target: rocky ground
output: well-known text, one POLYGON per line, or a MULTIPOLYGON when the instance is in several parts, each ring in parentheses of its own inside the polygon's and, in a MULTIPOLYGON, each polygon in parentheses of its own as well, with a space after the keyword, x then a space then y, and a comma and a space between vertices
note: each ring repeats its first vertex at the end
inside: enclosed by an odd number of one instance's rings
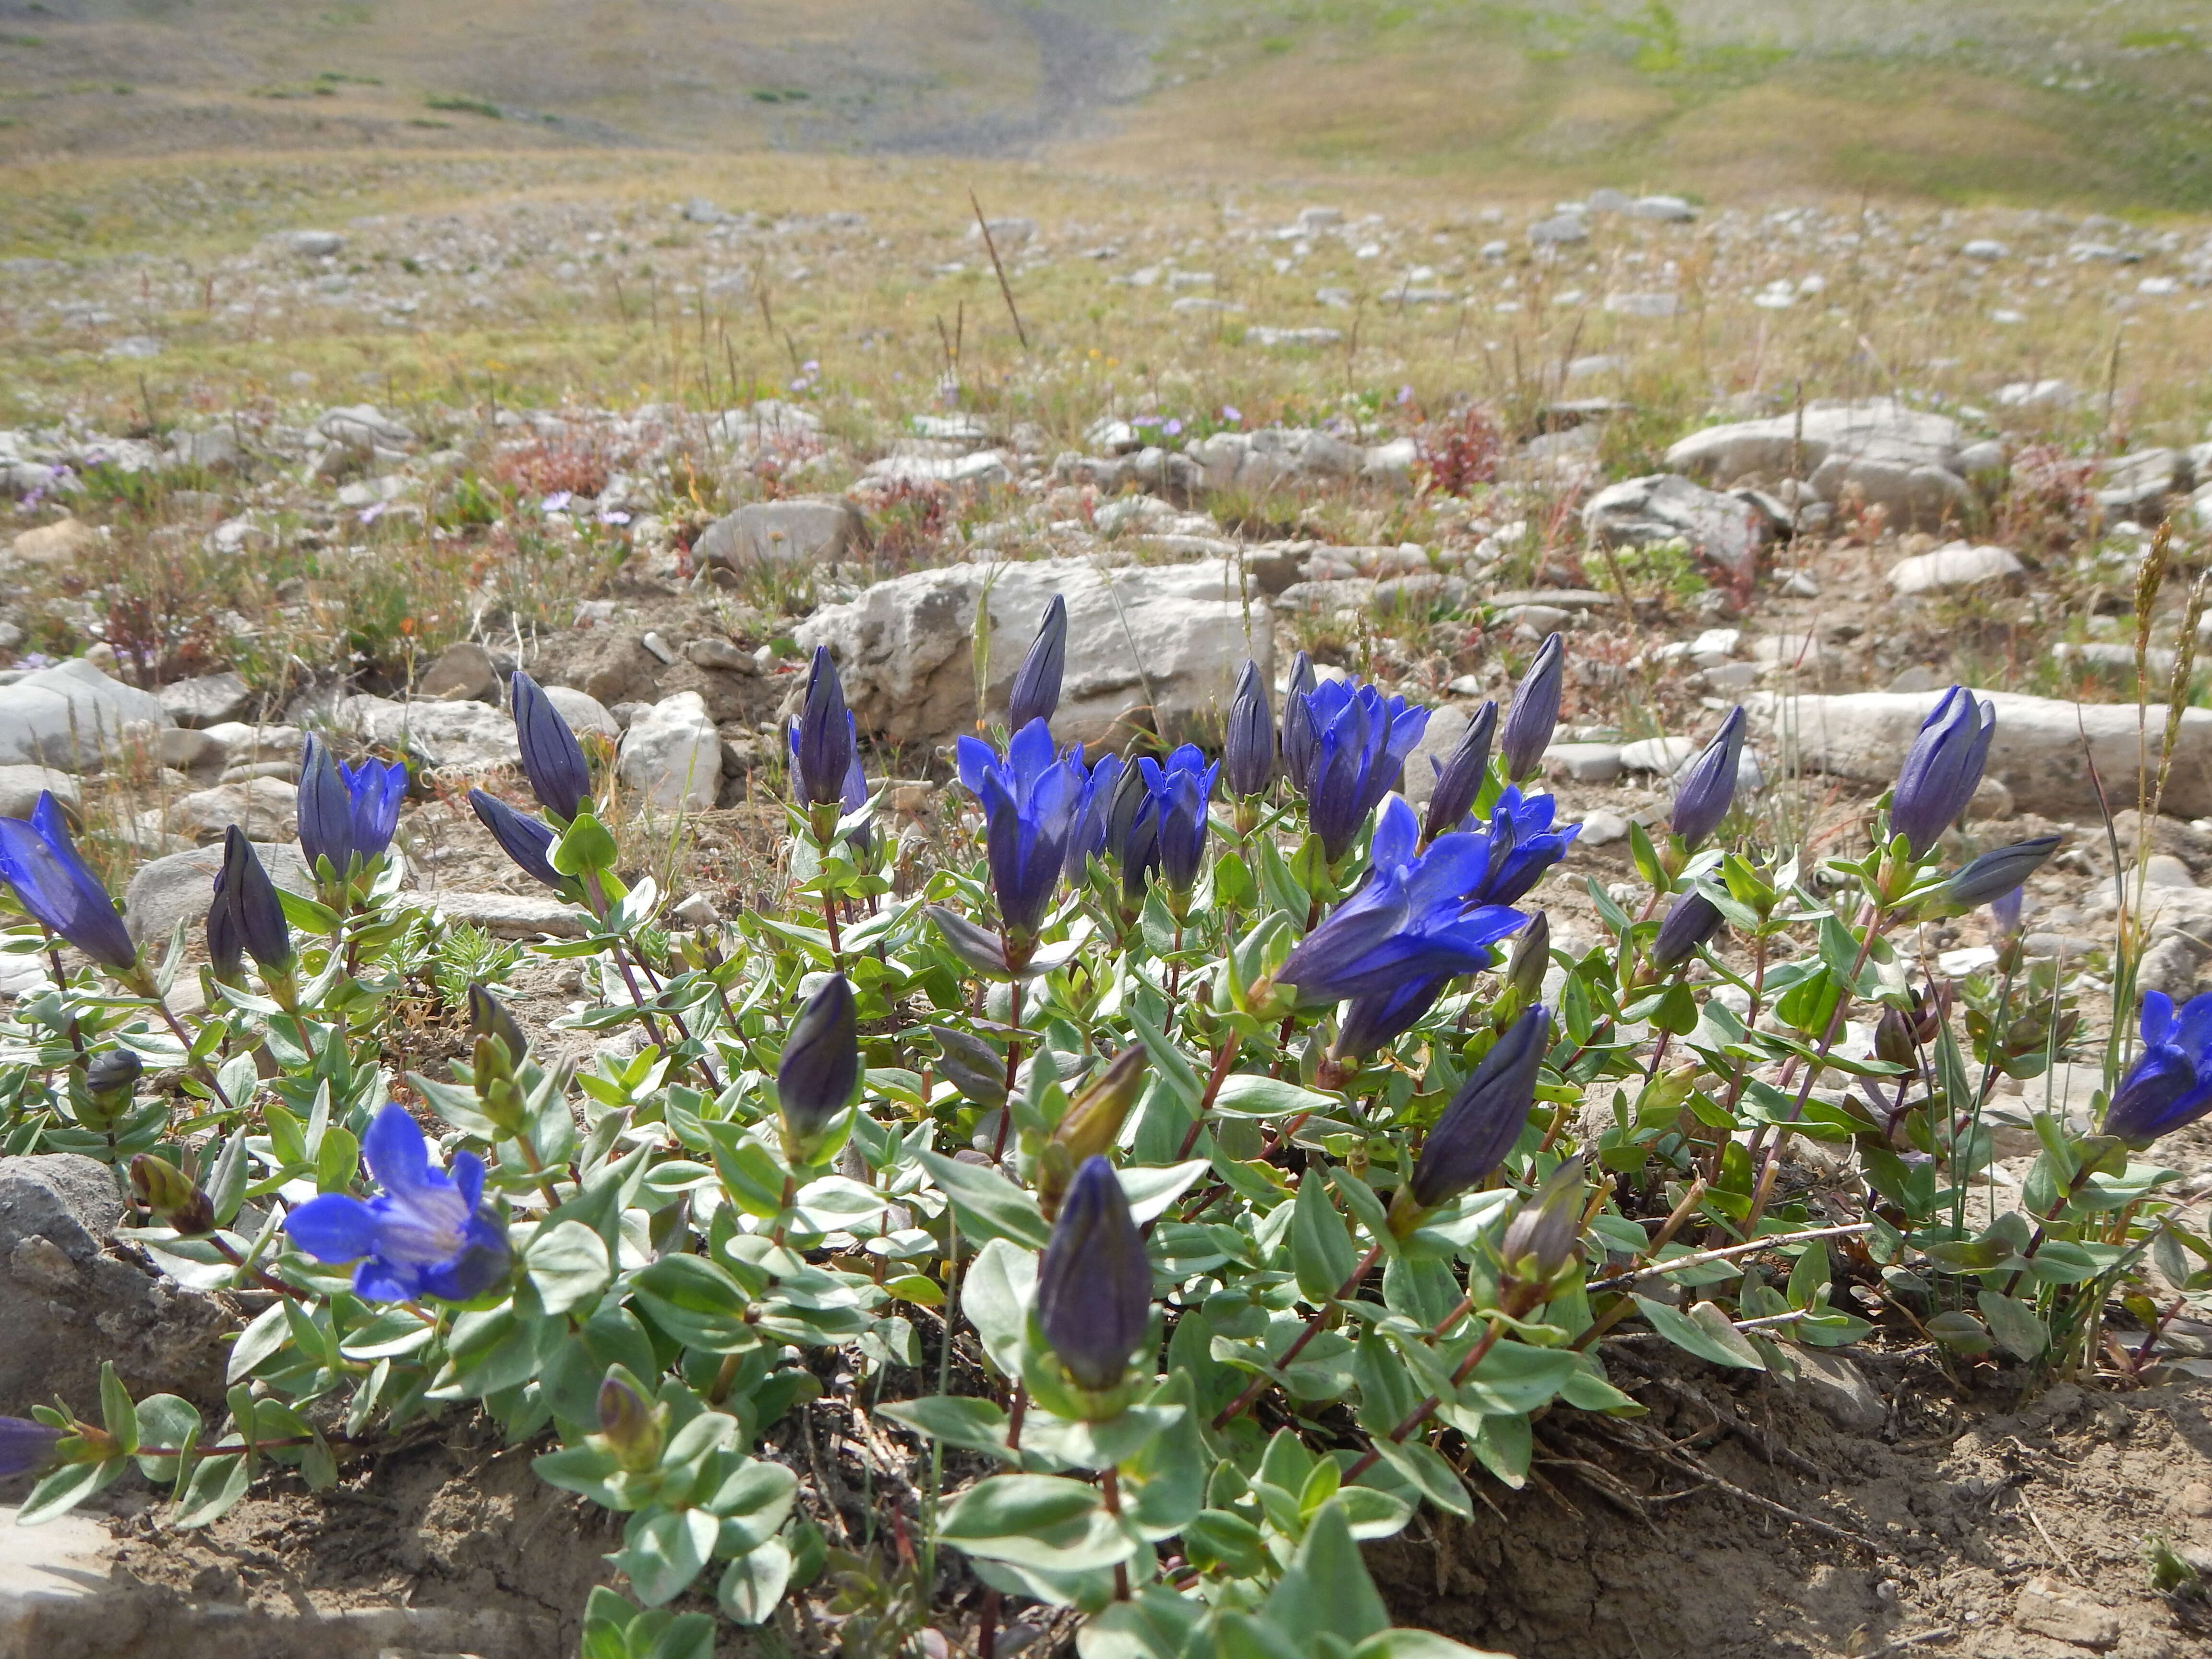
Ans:
MULTIPOLYGON (((700 927, 781 882, 783 721, 816 645, 838 658, 905 872, 974 847, 945 751, 1003 692, 1048 598, 1070 607, 1062 738, 1127 748, 1218 738, 1220 709, 1248 657, 1279 688, 1296 651, 1438 709, 1405 781, 1416 799, 1481 700, 1504 696, 1546 634, 1568 636, 1569 707, 1547 769, 1580 842, 1537 896, 1567 949, 1602 938, 1588 881, 1639 902, 1629 825, 1664 819, 1674 772, 1735 702, 1753 711, 1751 833, 1806 859, 1851 852, 1917 720, 1954 680, 1998 693, 1999 734, 1965 842, 2064 836, 2027 901, 2027 955, 2053 960, 2088 1015, 2075 1057, 2033 1100, 2086 1115, 2100 1076, 2118 906, 2149 923, 2143 982, 2185 994, 2212 952, 2212 711, 2162 712, 2171 688, 2199 702, 2197 576, 2212 520, 2211 410, 2166 356, 2199 340, 2212 257, 2199 229, 2044 216, 1701 209, 1674 197, 1603 192, 1561 208, 1385 214, 1232 206, 1164 228, 1144 216, 993 222, 988 240, 897 208, 770 216, 716 204, 544 198, 295 232, 220 255, 15 262, 3 305, 13 344, 0 482, 14 503, 0 594, 0 811, 52 790, 82 821, 141 939, 195 938, 216 841, 242 824, 288 885, 304 737, 410 763, 400 839, 420 901, 506 966, 533 1024, 568 1007, 578 984, 556 964, 514 965, 511 944, 565 925, 468 812, 470 784, 522 798, 502 676, 531 671, 617 778, 624 846, 700 927), (1024 351, 1000 307, 996 263, 1038 339, 1024 351), (422 364, 451 339, 505 358, 422 364)), ((1389 1582, 1406 1615, 1517 1653, 1747 1652, 2187 1653, 2191 1613, 2150 1595, 2136 1556, 2148 1531, 2212 1551, 2198 1371, 2212 1329, 2181 1320, 2157 1389, 1992 1399, 1911 1352, 1717 1407, 1682 1404, 1674 1373, 1654 1364, 1649 1442, 1554 1445, 1546 1485, 1502 1503, 1500 1522, 1392 1547, 1389 1582), (1668 1484, 1668 1438, 1730 1441, 1722 1491, 1668 1484), (1540 1547, 1585 1572, 1520 1575, 1518 1553, 1540 1547)), ((386 1606, 403 1582, 513 1613, 512 1629, 439 1629, 444 1647, 532 1651, 549 1494, 469 1486, 499 1458, 461 1437, 375 1477, 363 1501, 431 1526, 421 1551, 315 1565, 304 1498, 258 1498, 189 1553, 115 1545, 149 1604, 386 1606)), ((31 1193, 4 1248, 18 1292, 46 1306, 126 1269, 82 1206, 31 1193)), ((149 1280, 114 1291, 195 1392, 220 1329, 181 1326, 149 1280)), ((1962 980, 1995 959, 1978 915, 1905 940, 1936 975, 1962 980)), ((857 1492, 886 1469, 865 1425, 819 1425, 857 1492)), ((2192 1182, 2212 1177, 2212 1133, 2167 1145, 2192 1182)), ((450 1012, 425 1010, 422 1059, 458 1046, 450 1012)), ((83 1382, 30 1364, 3 1401, 83 1382)), ((1997 1176, 2017 1182, 2033 1147, 2019 1118, 1997 1176)), ((0 989, 25 994, 45 969, 13 957, 0 989)))

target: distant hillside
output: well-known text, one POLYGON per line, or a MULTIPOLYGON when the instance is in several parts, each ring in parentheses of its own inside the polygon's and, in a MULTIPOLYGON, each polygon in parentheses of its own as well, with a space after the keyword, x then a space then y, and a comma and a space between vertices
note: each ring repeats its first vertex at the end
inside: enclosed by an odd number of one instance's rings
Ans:
POLYGON ((1096 168, 1248 175, 1389 170, 1539 193, 1615 182, 1732 195, 1812 191, 2091 202, 2128 210, 2212 208, 2212 6, 2188 0, 0 0, 0 158, 348 148, 471 149, 579 146, 1022 154, 1051 149, 1096 168))

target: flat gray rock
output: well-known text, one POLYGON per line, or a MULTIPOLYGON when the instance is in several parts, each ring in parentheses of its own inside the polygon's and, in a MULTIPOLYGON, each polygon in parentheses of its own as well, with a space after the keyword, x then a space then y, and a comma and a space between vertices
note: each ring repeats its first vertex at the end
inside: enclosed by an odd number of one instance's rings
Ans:
POLYGON ((82 658, 29 673, 0 690, 0 764, 36 763, 77 773, 95 772, 124 744, 125 726, 139 721, 155 730, 173 724, 157 696, 112 678, 82 658))
MULTIPOLYGON (((164 944, 180 920, 197 930, 203 923, 212 896, 213 884, 222 861, 222 848, 218 845, 167 854, 142 866, 132 877, 125 894, 125 915, 132 939, 143 945, 164 944)), ((299 848, 289 842, 256 842, 255 850, 275 884, 289 891, 311 896, 314 886, 299 848)))
POLYGON ((467 893, 438 890, 423 896, 440 917, 449 924, 470 926, 500 938, 526 939, 546 935, 560 938, 582 937, 586 931, 585 920, 576 908, 549 892, 539 894, 467 893))
POLYGON ((1905 596, 1992 585, 2024 573, 2025 566, 2011 550, 1992 544, 1974 545, 1960 541, 1902 560, 1891 568, 1887 577, 1893 592, 1905 596))
POLYGON ((236 672, 227 672, 176 681, 161 688, 156 695, 164 711, 180 727, 204 728, 242 719, 252 706, 254 695, 248 683, 236 672))
POLYGON ((476 771, 520 762, 520 753, 512 719, 505 711, 477 702, 399 702, 367 695, 345 698, 333 713, 336 724, 386 746, 416 752, 430 766, 476 771))
POLYGON ((70 817, 82 812, 82 792, 78 780, 70 774, 34 765, 0 765, 0 817, 29 818, 42 793, 52 792, 70 817))
POLYGON ((699 563, 733 569, 785 567, 817 562, 836 562, 857 547, 866 534, 866 525, 857 507, 842 497, 812 497, 750 503, 714 522, 699 537, 692 550, 699 563))
POLYGON ((721 740, 699 692, 685 691, 672 695, 634 718, 622 738, 617 769, 622 782, 642 793, 656 806, 674 809, 713 807, 719 793, 721 771, 721 740))

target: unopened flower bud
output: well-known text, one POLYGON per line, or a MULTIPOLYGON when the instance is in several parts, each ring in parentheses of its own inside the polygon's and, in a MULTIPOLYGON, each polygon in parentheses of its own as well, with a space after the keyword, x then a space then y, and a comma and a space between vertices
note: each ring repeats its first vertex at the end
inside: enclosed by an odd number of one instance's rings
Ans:
POLYGON ((1412 1199, 1424 1209, 1435 1207, 1487 1177, 1500 1165, 1526 1124, 1547 1043, 1550 1015, 1541 1006, 1528 1008, 1484 1055, 1426 1138, 1409 1184, 1412 1199))
POLYGON ((1089 1159, 1109 1152, 1144 1086, 1146 1055, 1142 1046, 1133 1045, 1123 1050, 1072 1103, 1050 1139, 1065 1155, 1049 1158, 1040 1164, 1037 1180, 1038 1199, 1048 1218, 1054 1215, 1072 1171, 1089 1159))
POLYGON ((1728 815, 1738 781, 1746 722, 1745 710, 1740 706, 1733 708, 1717 734, 1682 772, 1670 819, 1670 830, 1693 850, 1717 830, 1728 815))
POLYGON ((789 1031, 777 1069, 778 1097, 785 1127, 793 1145, 802 1149, 822 1135, 851 1102, 860 1073, 855 1000, 848 981, 841 973, 829 975, 807 1002, 789 1031))
POLYGON ((1516 782, 1534 775, 1556 728, 1562 700, 1564 678, 1564 642, 1561 635, 1555 632, 1546 639, 1520 683, 1504 720, 1499 746, 1509 781, 1516 782))
POLYGON ((1079 1386, 1093 1393, 1104 1393, 1122 1382, 1133 1352, 1145 1339, 1151 1319, 1152 1278, 1145 1246, 1115 1170, 1103 1156, 1093 1156, 1078 1167, 1039 1267, 1036 1301, 1038 1323, 1047 1340, 1079 1386))
POLYGON ((641 1393, 624 1372, 611 1370, 599 1390, 597 1405, 600 1440, 624 1469, 638 1474, 656 1467, 665 1439, 662 1414, 641 1393))
POLYGON ((1993 704, 1978 701, 1965 687, 1954 685, 1943 696, 1923 722, 1901 767, 1891 799, 1889 825, 1892 835, 1904 835, 1913 858, 1923 858, 1948 827, 1962 814, 1982 778, 1996 720, 1993 704))
POLYGON ((1009 696, 1009 729, 1018 732, 1034 719, 1050 720, 1057 708, 1062 688, 1067 629, 1066 606, 1064 597, 1055 594, 1049 603, 1036 635, 1017 675, 1009 696))
POLYGON ((1458 828, 1471 811, 1486 779, 1498 712, 1495 701, 1486 701, 1477 711, 1451 755, 1441 763, 1431 761, 1436 776, 1424 819, 1423 837, 1425 842, 1458 828))
POLYGON ((2054 835, 2023 841, 1984 853, 1951 877, 1939 891, 1943 902, 1964 911, 2017 895, 2025 881, 2038 871, 2059 847, 2061 837, 2054 835))
POLYGON ((95 1099, 106 1105, 126 1105, 144 1070, 142 1059, 135 1051, 118 1048, 103 1052, 92 1059, 86 1069, 85 1085, 95 1099))
POLYGON ((1563 1164, 1522 1206, 1506 1229, 1500 1250, 1507 1276, 1527 1292, 1540 1292, 1567 1263, 1578 1240, 1586 1193, 1581 1157, 1563 1164))
POLYGON ((1873 1042, 1875 1056, 1885 1062, 1910 1066, 1915 1063, 1917 1049, 1913 1038, 1912 1023, 1903 1011, 1892 1007, 1885 1007, 1876 1024, 1873 1042))
POLYGON ((526 1036, 513 1015, 482 981, 471 981, 467 988, 467 1003, 471 1032, 477 1038, 491 1037, 505 1046, 509 1068, 520 1062, 529 1049, 526 1036))
POLYGON ((1547 912, 1538 910, 1516 939, 1505 974, 1506 983, 1519 993, 1523 1008, 1533 1006, 1540 996, 1545 978, 1550 968, 1550 929, 1547 912))
POLYGON ((214 1231, 213 1208, 207 1194, 194 1185, 179 1170, 152 1153, 140 1153, 133 1157, 129 1166, 130 1179, 137 1201, 163 1224, 174 1229, 182 1237, 200 1237, 214 1231))
POLYGON ((1684 963, 1717 933, 1725 920, 1721 911, 1704 893, 1692 887, 1678 896, 1663 920, 1650 953, 1651 967, 1664 972, 1684 963))

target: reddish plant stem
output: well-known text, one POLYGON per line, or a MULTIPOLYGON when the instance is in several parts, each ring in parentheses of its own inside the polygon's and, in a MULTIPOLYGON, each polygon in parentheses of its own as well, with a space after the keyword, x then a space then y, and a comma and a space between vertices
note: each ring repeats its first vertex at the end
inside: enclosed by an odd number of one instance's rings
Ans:
MULTIPOLYGON (((1346 1280, 1324 1304, 1310 1312, 1304 1328, 1273 1367, 1278 1374, 1291 1364, 1320 1329, 1334 1304, 1348 1300, 1382 1255, 1382 1246, 1379 1243, 1370 1247, 1346 1280)), ((1212 1419, 1212 1427, 1218 1432, 1251 1406, 1279 1377, 1259 1375, 1212 1419)))

